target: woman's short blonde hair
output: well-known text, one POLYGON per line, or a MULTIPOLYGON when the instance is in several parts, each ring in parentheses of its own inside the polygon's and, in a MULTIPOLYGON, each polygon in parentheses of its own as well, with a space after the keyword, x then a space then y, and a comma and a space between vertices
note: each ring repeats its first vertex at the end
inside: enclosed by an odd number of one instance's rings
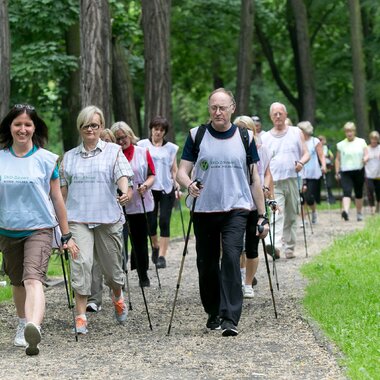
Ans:
POLYGON ((348 131, 355 131, 356 133, 356 127, 354 123, 352 122, 346 122, 343 127, 343 129, 345 132, 348 131))
POLYGON ((115 122, 111 127, 111 130, 115 136, 116 132, 116 131, 120 130, 127 136, 131 139, 131 143, 134 144, 136 144, 139 139, 134 133, 132 129, 128 124, 123 121, 117 121, 119 122, 115 122))
POLYGON ((256 131, 255 124, 251 117, 247 116, 238 116, 233 122, 233 124, 237 125, 239 127, 248 129, 252 131, 255 137, 256 135, 256 131))
POLYGON ((116 139, 115 136, 111 130, 112 129, 107 128, 101 131, 103 132, 100 133, 100 137, 103 141, 108 135, 109 140, 111 140, 111 142, 116 143, 116 139))
POLYGON ((310 136, 313 134, 313 129, 314 129, 312 125, 309 121, 302 121, 297 124, 298 128, 302 130, 305 133, 310 136))
POLYGON ((82 126, 90 124, 91 122, 92 117, 96 114, 98 114, 100 118, 101 126, 102 127, 104 127, 105 123, 105 121, 103 113, 98 107, 91 105, 82 109, 79 114, 77 118, 77 128, 79 132, 82 126))
POLYGON ((378 142, 380 139, 380 135, 378 131, 373 131, 369 134, 369 138, 372 139, 376 139, 378 142))

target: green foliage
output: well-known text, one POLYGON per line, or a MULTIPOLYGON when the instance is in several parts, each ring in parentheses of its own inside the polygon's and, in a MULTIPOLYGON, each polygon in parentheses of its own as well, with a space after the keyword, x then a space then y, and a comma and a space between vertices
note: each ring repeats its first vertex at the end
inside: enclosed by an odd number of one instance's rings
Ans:
POLYGON ((380 252, 380 243, 378 237, 378 233, 380 226, 380 217, 369 219, 364 230, 336 240, 332 246, 325 250, 310 263, 303 267, 302 271, 309 280, 304 304, 309 313, 320 325, 325 332, 339 347, 345 355, 345 364, 348 368, 348 375, 352 378, 359 379, 376 378, 380 368, 379 350, 380 342, 380 296, 378 290, 380 286, 380 263, 378 259, 380 252))

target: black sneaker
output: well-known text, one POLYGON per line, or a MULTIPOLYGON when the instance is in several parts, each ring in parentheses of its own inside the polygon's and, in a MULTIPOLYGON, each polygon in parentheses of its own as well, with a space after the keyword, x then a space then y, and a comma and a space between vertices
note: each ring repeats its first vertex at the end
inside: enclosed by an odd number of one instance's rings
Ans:
POLYGON ((162 268, 166 268, 166 260, 164 256, 159 256, 157 260, 157 265, 156 263, 157 268, 162 269, 162 268))
POLYGON ((152 250, 152 254, 151 258, 153 263, 156 264, 157 262, 157 261, 159 254, 159 248, 154 248, 153 246, 152 250))
POLYGON ((238 335, 238 331, 237 327, 232 321, 228 320, 223 320, 222 324, 221 325, 222 331, 222 335, 226 337, 229 336, 236 336, 238 335))
POLYGON ((254 277, 252 282, 252 286, 256 286, 258 282, 256 278, 257 277, 254 277))
POLYGON ((220 319, 218 315, 215 315, 209 314, 208 321, 207 319, 206 327, 210 329, 211 330, 220 330, 221 328, 221 323, 220 319))

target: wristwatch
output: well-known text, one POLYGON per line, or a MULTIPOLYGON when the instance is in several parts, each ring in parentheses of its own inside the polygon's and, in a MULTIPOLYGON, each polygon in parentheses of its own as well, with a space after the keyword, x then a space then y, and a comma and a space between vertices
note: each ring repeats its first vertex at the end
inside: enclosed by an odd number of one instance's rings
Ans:
POLYGON ((259 213, 258 218, 268 219, 267 213, 263 213, 265 214, 260 214, 259 213))

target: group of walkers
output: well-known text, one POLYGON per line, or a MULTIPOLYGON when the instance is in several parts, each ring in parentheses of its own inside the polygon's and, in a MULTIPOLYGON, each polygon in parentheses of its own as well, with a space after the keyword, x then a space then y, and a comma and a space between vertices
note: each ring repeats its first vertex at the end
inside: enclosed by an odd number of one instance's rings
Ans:
MULTIPOLYGON (((208 99, 209 123, 190 129, 178 168, 177 163, 178 146, 164 139, 169 129, 168 120, 158 115, 149 124, 150 138, 139 141, 132 128, 120 120, 107 129, 102 111, 94 106, 85 107, 78 115, 77 127, 81 143, 66 153, 58 166, 58 156, 44 149, 47 139, 47 127, 34 108, 27 104, 15 104, 0 125, 0 231, 0 245, 7 274, 11 282, 18 320, 14 345, 26 348, 27 355, 38 355, 45 304, 43 289, 55 230, 58 225, 61 233, 61 247, 70 253, 71 283, 75 296, 75 332, 86 335, 89 327, 85 311, 100 311, 102 302, 103 282, 109 287, 117 322, 123 323, 128 316, 124 294, 129 236, 131 269, 137 269, 140 287, 149 287, 149 240, 156 269, 165 269, 170 235, 170 219, 175 199, 180 193, 180 187, 186 188, 191 199, 191 221, 194 227, 201 303, 207 315, 206 326, 212 330, 221 330, 223 336, 236 336, 244 299, 254 297, 255 275, 259 264, 258 247, 261 239, 266 252, 275 260, 283 256, 287 259, 294 259, 301 194, 312 211, 312 221, 317 222, 316 205, 319 201, 320 179, 331 171, 333 156, 320 139, 313 137, 313 126, 307 121, 291 126, 285 105, 277 102, 271 104, 269 113, 273 126, 268 132, 262 131, 260 117, 239 116, 232 122, 236 106, 233 94, 224 88, 213 90, 208 99)), ((342 218, 348 219, 352 187, 355 191, 358 221, 362 219, 362 193, 365 164, 367 177, 376 193, 377 208, 380 200, 379 135, 372 132, 370 146, 355 136, 355 125, 347 123, 344 128, 347 138, 338 144, 335 168, 344 191, 342 218)))

